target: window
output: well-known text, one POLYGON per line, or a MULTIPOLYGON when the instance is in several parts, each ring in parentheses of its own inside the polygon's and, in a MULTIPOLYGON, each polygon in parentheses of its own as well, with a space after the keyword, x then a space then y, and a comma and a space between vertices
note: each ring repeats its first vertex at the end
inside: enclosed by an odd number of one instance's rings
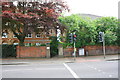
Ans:
POLYGON ((32 46, 32 43, 25 43, 25 46, 32 46))
POLYGON ((27 38, 32 38, 32 34, 30 33, 28 33, 26 37, 27 38))
POLYGON ((2 34, 2 38, 7 38, 7 36, 8 38, 7 33, 3 32, 2 34))
POLYGON ((36 33, 36 38, 40 38, 41 37, 39 33, 37 35, 36 33))
POLYGON ((50 45, 50 43, 46 43, 46 45, 50 45))
POLYGON ((7 45, 7 43, 2 43, 3 45, 7 45))
POLYGON ((40 46, 42 44, 40 43, 36 43, 36 46, 40 46))
POLYGON ((20 43, 13 43, 13 45, 18 45, 20 43))

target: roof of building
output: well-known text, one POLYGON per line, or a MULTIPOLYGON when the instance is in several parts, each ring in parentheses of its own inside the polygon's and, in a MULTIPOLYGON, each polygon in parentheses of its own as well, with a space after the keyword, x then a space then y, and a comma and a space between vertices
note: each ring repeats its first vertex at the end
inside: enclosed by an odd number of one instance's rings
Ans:
POLYGON ((84 18, 85 17, 89 17, 93 20, 101 17, 103 16, 101 16, 90 14, 79 14, 80 16, 84 18))

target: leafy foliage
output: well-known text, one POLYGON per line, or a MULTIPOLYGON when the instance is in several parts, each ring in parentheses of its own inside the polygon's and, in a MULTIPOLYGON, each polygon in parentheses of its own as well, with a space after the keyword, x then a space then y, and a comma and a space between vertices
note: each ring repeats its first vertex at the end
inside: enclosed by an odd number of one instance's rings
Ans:
POLYGON ((73 15, 64 17, 60 17, 59 19, 61 23, 66 24, 64 25, 68 26, 66 38, 66 42, 65 40, 66 45, 67 45, 71 44, 68 41, 69 37, 68 39, 68 33, 72 33, 75 29, 76 31, 77 39, 76 43, 76 47, 82 47, 88 45, 101 45, 101 44, 98 39, 98 34, 100 31, 105 32, 105 39, 106 45, 118 45, 119 39, 120 41, 119 37, 120 39, 119 33, 118 20, 116 18, 112 17, 102 17, 95 20, 92 20, 88 17, 84 18, 77 14, 73 15))
POLYGON ((105 33, 105 39, 106 45, 117 45, 117 41, 116 43, 117 38, 117 34, 118 24, 118 20, 116 18, 112 17, 102 17, 102 18, 95 20, 95 24, 96 30, 97 33, 101 31, 105 33))
MULTIPOLYGON (((76 47, 81 47, 87 45, 89 45, 89 43, 93 43, 93 41, 95 37, 94 34, 95 36, 95 31, 94 33, 95 28, 93 23, 90 18, 86 17, 88 18, 83 18, 78 15, 70 15, 72 16, 68 16, 64 18, 62 17, 59 18, 61 23, 62 23, 68 26, 68 31, 66 32, 71 33, 72 33, 72 31, 76 30, 77 39, 76 42, 76 47)), ((68 42, 68 36, 67 38, 67 44, 68 42)))
POLYGON ((118 28, 116 30, 116 34, 117 38, 116 42, 119 47, 120 45, 120 20, 118 20, 118 28))

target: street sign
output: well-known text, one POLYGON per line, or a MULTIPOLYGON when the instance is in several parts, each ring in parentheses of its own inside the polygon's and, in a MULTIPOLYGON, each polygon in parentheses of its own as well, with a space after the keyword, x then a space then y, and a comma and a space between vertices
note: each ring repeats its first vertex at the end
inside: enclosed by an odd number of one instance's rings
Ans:
POLYGON ((84 56, 84 48, 79 48, 79 56, 84 56))

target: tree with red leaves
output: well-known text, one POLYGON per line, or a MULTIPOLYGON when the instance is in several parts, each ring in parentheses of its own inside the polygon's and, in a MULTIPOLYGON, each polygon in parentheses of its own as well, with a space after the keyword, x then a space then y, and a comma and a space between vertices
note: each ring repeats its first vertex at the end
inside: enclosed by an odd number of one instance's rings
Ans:
POLYGON ((61 14, 62 12, 67 10, 67 11, 69 10, 66 4, 61 0, 37 0, 37 2, 35 1, 29 2, 25 2, 17 1, 17 4, 14 4, 14 2, 3 2, 2 5, 2 28, 5 29, 12 31, 17 38, 19 39, 20 43, 20 45, 23 45, 24 44, 24 40, 26 35, 31 32, 38 32, 38 31, 49 33, 50 28, 51 29, 55 29, 55 31, 58 27, 59 25, 59 29, 63 31, 65 28, 65 26, 61 25, 58 20, 58 17, 62 15, 61 14), (44 28, 38 28, 42 26, 44 28), (18 33, 20 34, 17 34, 18 33))

